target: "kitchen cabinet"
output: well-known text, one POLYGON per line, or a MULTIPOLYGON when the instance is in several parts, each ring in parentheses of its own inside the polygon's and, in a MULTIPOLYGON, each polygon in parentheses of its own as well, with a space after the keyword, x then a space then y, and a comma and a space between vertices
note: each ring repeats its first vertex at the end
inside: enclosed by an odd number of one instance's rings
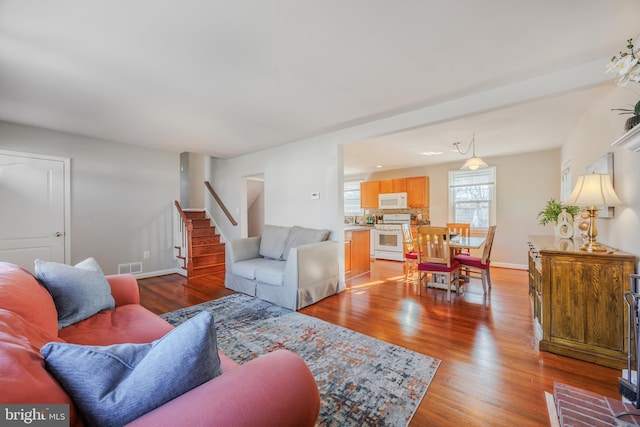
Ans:
POLYGON ((381 194, 407 192, 407 206, 410 208, 429 208, 429 177, 425 176, 416 176, 418 177, 400 178, 378 181, 369 181, 361 182, 360 186, 361 196, 361 208, 378 208, 378 195, 381 194))
POLYGON ((345 277, 349 278, 357 276, 370 271, 370 230, 365 227, 360 227, 351 229, 345 230, 345 277))
POLYGON ((352 268, 352 262, 351 249, 352 245, 351 236, 347 236, 348 232, 345 235, 345 276, 348 278, 352 268), (346 239, 349 238, 349 240, 346 239))
POLYGON ((376 232, 375 228, 371 228, 370 231, 370 258, 374 258, 375 256, 375 248, 376 232))
POLYGON ((394 179, 379 181, 379 193, 383 194, 390 193, 407 192, 407 178, 398 178, 394 179))
POLYGON ((618 251, 610 253, 592 253, 579 250, 581 239, 562 239, 551 236, 530 236, 530 270, 530 293, 533 298, 534 315, 542 330, 542 338, 538 345, 541 350, 563 355, 614 368, 624 368, 627 364, 627 309, 624 299, 624 293, 629 290, 629 275, 634 273, 636 260, 634 255, 618 251))
POLYGON ((414 177, 406 178, 407 205, 411 208, 425 208, 429 207, 429 177, 425 176, 414 177))
POLYGON ((380 192, 380 181, 365 181, 360 183, 360 190, 361 208, 378 208, 378 195, 380 192))

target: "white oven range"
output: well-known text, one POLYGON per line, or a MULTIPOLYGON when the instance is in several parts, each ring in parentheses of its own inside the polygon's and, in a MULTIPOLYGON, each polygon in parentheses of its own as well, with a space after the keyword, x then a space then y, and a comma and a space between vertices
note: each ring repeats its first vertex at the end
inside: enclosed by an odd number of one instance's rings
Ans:
POLYGON ((375 229, 375 237, 374 254, 376 259, 382 259, 400 261, 404 261, 403 246, 403 238, 401 224, 410 224, 410 214, 383 214, 383 223, 376 224, 375 229))

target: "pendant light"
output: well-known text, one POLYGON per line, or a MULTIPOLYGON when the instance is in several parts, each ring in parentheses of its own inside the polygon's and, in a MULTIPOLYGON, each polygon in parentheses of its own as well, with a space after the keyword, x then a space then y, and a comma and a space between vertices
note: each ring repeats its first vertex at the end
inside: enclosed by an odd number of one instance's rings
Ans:
POLYGON ((489 167, 483 160, 475 155, 475 135, 474 133, 472 139, 466 150, 461 150, 459 146, 462 142, 456 142, 453 144, 460 155, 466 155, 471 148, 472 151, 472 157, 467 160, 460 169, 463 170, 475 170, 489 167))

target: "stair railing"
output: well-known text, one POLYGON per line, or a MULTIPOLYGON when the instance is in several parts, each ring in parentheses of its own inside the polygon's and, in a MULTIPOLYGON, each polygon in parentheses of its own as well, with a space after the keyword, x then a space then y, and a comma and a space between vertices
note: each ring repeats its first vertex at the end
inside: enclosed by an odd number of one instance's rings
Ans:
POLYGON ((178 229, 181 235, 180 238, 180 246, 176 248, 179 250, 179 256, 183 257, 186 263, 185 267, 187 271, 187 277, 192 277, 193 275, 192 239, 192 235, 193 227, 192 220, 188 218, 177 200, 174 202, 180 217, 178 224, 178 229))
POLYGON ((237 223, 231 215, 230 213, 224 204, 218 196, 208 181, 205 181, 205 185, 217 203, 223 211, 229 221, 233 226, 237 226, 237 223))

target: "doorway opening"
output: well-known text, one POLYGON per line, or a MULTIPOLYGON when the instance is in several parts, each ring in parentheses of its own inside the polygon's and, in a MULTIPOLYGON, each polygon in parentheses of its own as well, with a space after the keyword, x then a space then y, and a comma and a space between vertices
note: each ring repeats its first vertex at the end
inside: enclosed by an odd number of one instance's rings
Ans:
POLYGON ((244 216, 246 219, 246 223, 247 237, 261 236, 264 223, 264 175, 263 173, 245 177, 246 215, 244 216))

